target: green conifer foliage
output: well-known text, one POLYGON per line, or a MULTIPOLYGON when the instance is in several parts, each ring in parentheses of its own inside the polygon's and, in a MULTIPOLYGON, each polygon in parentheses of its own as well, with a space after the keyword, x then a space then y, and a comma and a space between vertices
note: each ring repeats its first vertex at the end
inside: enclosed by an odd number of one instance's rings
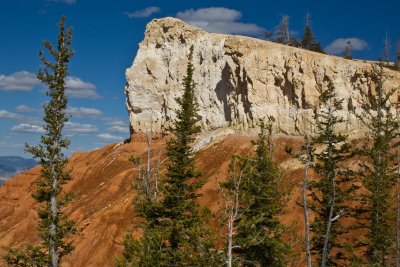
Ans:
POLYGON ((272 141, 272 128, 273 118, 270 118, 268 124, 260 122, 260 132, 257 139, 253 143, 256 147, 256 151, 255 156, 249 159, 249 166, 244 177, 240 203, 241 207, 241 216, 239 220, 237 232, 236 243, 239 248, 235 251, 240 256, 243 266, 286 266, 285 256, 288 251, 288 247, 283 241, 281 237, 284 228, 277 217, 282 211, 285 201, 285 193, 282 186, 282 182, 283 174, 277 163, 273 162, 272 153, 273 146, 272 141))
POLYGON ((38 246, 29 246, 26 253, 11 249, 8 249, 9 254, 4 257, 5 261, 12 266, 47 266, 54 267, 59 266, 62 257, 70 253, 73 249, 72 243, 67 239, 76 232, 75 223, 63 213, 63 208, 71 199, 71 194, 62 192, 62 186, 72 178, 66 169, 67 159, 63 152, 71 142, 63 136, 64 125, 68 120, 66 113, 68 99, 65 94, 65 79, 68 75, 68 64, 73 54, 71 46, 72 28, 65 29, 65 16, 60 20, 57 47, 53 47, 48 41, 43 42, 45 47, 55 61, 50 61, 45 57, 43 51, 39 52, 44 69, 39 70, 37 78, 49 86, 47 94, 51 100, 44 105, 44 124, 45 133, 41 138, 40 144, 35 147, 27 145, 25 150, 32 154, 35 158, 39 158, 42 167, 40 180, 37 184, 37 189, 33 196, 37 202, 41 204, 37 211, 39 219, 39 236, 42 243, 38 246))
POLYGON ((196 123, 198 118, 197 113, 198 108, 194 92, 195 84, 193 80, 194 69, 192 64, 193 48, 191 46, 188 60, 187 71, 183 81, 184 93, 177 101, 180 107, 177 111, 177 117, 175 122, 174 137, 167 142, 167 155, 170 162, 167 169, 167 174, 160 181, 160 191, 156 200, 147 202, 139 211, 146 221, 143 230, 143 236, 137 241, 131 236, 125 237, 125 246, 124 259, 117 260, 117 266, 220 266, 222 255, 218 255, 214 247, 214 239, 210 230, 205 227, 207 220, 205 213, 201 211, 196 200, 199 196, 196 192, 203 184, 199 179, 201 174, 195 166, 194 155, 191 146, 196 136, 200 131, 200 127, 196 123))
POLYGON ((400 132, 400 122, 398 116, 398 101, 393 99, 397 89, 384 90, 384 84, 385 78, 382 64, 374 66, 371 74, 374 86, 371 90, 373 92, 364 105, 364 113, 359 118, 368 129, 368 141, 357 153, 365 159, 360 164, 362 171, 360 174, 363 180, 364 187, 368 190, 369 194, 363 195, 363 203, 367 207, 361 214, 360 219, 365 219, 369 222, 364 226, 369 230, 366 238, 368 262, 371 266, 387 266, 392 265, 390 257, 393 251, 395 242, 395 238, 393 226, 394 214, 395 209, 393 205, 391 190, 394 185, 395 179, 395 170, 397 162, 397 150, 399 146, 398 139, 400 132))
POLYGON ((308 50, 321 53, 325 53, 324 52, 319 43, 319 42, 316 41, 313 35, 311 27, 309 24, 307 24, 304 31, 303 37, 301 41, 301 47, 308 50))
POLYGON ((317 176, 316 180, 310 182, 310 195, 312 199, 312 203, 310 203, 310 209, 315 212, 316 217, 314 221, 311 225, 311 229, 313 234, 312 243, 312 252, 318 256, 319 265, 324 266, 334 266, 338 264, 338 260, 343 260, 343 256, 342 244, 339 244, 338 237, 347 231, 341 224, 341 218, 350 216, 350 208, 343 203, 350 198, 355 189, 352 185, 351 180, 351 172, 344 167, 344 163, 350 156, 350 147, 347 142, 347 137, 337 132, 337 128, 338 124, 343 122, 343 118, 338 116, 337 112, 342 109, 342 100, 337 99, 333 85, 330 83, 327 89, 321 92, 319 99, 319 106, 315 108, 315 118, 317 130, 317 135, 311 139, 312 152, 315 162, 312 167, 317 176), (322 151, 316 153, 321 146, 322 151), (331 254, 334 249, 336 254, 331 254))

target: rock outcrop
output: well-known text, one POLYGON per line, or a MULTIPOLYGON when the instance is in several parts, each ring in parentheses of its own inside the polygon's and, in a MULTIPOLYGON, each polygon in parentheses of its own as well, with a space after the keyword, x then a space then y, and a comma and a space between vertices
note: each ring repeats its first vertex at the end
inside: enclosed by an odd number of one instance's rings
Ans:
MULTIPOLYGON (((150 130, 164 134, 171 128, 177 106, 176 100, 183 92, 182 81, 186 71, 187 57, 190 46, 194 45, 194 57, 193 62, 195 69, 196 94, 199 105, 199 121, 204 131, 227 127, 246 131, 256 126, 258 120, 270 115, 277 118, 277 126, 281 132, 289 134, 308 132, 313 129, 311 122, 313 114, 312 107, 317 101, 320 90, 325 88, 331 81, 337 90, 338 97, 344 100, 342 115, 347 120, 338 130, 356 133, 361 127, 355 116, 349 110, 361 111, 361 105, 371 91, 370 64, 312 52, 248 37, 208 33, 174 18, 153 19, 147 26, 145 35, 132 66, 126 72, 127 83, 125 91, 127 98, 127 108, 130 115, 131 131, 136 132, 150 130)), ((386 86, 391 87, 400 85, 400 76, 398 72, 388 70, 386 86)))

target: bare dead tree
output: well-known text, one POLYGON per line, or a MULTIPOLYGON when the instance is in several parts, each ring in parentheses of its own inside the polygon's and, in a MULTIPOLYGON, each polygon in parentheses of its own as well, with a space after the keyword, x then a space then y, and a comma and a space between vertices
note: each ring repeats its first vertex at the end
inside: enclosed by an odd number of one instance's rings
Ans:
POLYGON ((390 53, 391 43, 389 38, 388 37, 387 30, 386 32, 385 39, 383 40, 384 44, 384 57, 387 64, 388 65, 389 65, 389 61, 390 53))
POLYGON ((144 198, 149 201, 153 201, 157 198, 158 190, 158 185, 159 167, 161 163, 161 152, 159 153, 157 162, 153 168, 151 161, 151 153, 152 155, 151 149, 153 137, 152 136, 152 123, 150 131, 146 130, 145 134, 147 147, 147 151, 146 168, 144 172, 142 169, 142 163, 140 158, 132 157, 129 160, 138 166, 138 179, 139 183, 143 182, 143 185, 138 184, 138 189, 144 194, 144 198))
POLYGON ((400 69, 400 40, 397 44, 396 51, 396 66, 399 71, 400 69))
POLYGON ((234 247, 234 237, 237 232, 236 222, 238 221, 242 214, 240 210, 240 196, 241 184, 243 180, 243 176, 245 169, 240 167, 237 162, 238 158, 237 156, 233 156, 231 161, 230 168, 232 174, 228 181, 224 183, 220 184, 220 190, 224 198, 225 204, 224 212, 227 220, 226 224, 227 230, 227 241, 226 262, 228 267, 232 267, 233 260, 233 256, 232 251, 234 247))
POLYGON ((276 34, 275 32, 276 36, 275 42, 284 44, 288 44, 290 40, 289 27, 289 16, 287 15, 282 15, 281 21, 279 25, 276 34))
POLYGON ((344 53, 344 58, 347 59, 352 59, 352 45, 350 40, 348 40, 346 44, 346 45, 343 55, 344 53))

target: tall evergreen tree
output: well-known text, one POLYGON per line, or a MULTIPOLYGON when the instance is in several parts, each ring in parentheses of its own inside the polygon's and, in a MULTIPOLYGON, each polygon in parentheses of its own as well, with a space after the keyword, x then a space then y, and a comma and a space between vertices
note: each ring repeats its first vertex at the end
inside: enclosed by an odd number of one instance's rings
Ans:
POLYGON ((364 157, 365 161, 360 163, 363 171, 360 173, 362 177, 364 186, 370 193, 363 196, 363 201, 366 206, 366 211, 362 217, 368 221, 367 226, 368 230, 367 239, 367 248, 368 263, 372 266, 386 266, 391 265, 389 259, 393 249, 395 233, 393 228, 394 210, 391 190, 394 185, 395 179, 395 169, 397 162, 397 150, 399 146, 398 138, 400 133, 400 121, 398 117, 398 102, 394 98, 398 88, 393 88, 389 90, 384 90, 384 84, 385 78, 382 64, 373 66, 371 75, 375 87, 370 89, 375 94, 371 94, 363 106, 364 112, 358 117, 368 129, 367 143, 358 152, 359 155, 364 157))
POLYGON ((29 246, 26 253, 8 249, 9 254, 4 257, 5 261, 12 266, 43 266, 58 267, 62 258, 73 250, 73 244, 67 239, 76 232, 75 223, 63 213, 63 208, 71 198, 71 194, 63 192, 62 185, 68 182, 71 178, 70 174, 66 167, 68 161, 63 151, 68 147, 70 141, 63 136, 64 125, 68 120, 66 113, 68 99, 65 94, 65 80, 68 75, 68 64, 73 54, 71 46, 72 28, 66 29, 64 15, 59 23, 59 30, 57 46, 53 47, 47 40, 43 44, 55 61, 50 61, 45 57, 43 51, 38 52, 45 69, 39 70, 37 78, 49 86, 47 94, 50 98, 49 102, 44 105, 44 128, 46 132, 41 138, 41 143, 35 147, 26 145, 26 151, 30 152, 35 158, 39 158, 42 169, 36 192, 32 195, 41 206, 37 210, 39 220, 39 236, 42 243, 38 246, 29 246))
POLYGON ((320 45, 318 41, 316 41, 314 36, 313 35, 309 19, 309 14, 307 14, 306 23, 306 28, 305 26, 303 37, 301 41, 301 47, 308 50, 321 53, 325 53, 324 52, 320 45))
POLYGON ((249 164, 242 183, 241 198, 240 202, 242 207, 240 220, 238 224, 236 242, 239 247, 236 252, 241 259, 243 266, 286 266, 285 256, 288 251, 288 246, 282 241, 282 234, 284 227, 280 222, 278 216, 282 211, 285 195, 282 185, 283 174, 278 164, 273 161, 272 154, 273 147, 272 140, 272 129, 273 117, 268 123, 260 122, 260 132, 257 139, 253 143, 256 147, 256 151, 255 156, 249 159, 249 164))
POLYGON ((337 132, 337 125, 343 122, 343 118, 338 116, 337 112, 342 109, 342 100, 337 99, 333 85, 330 83, 327 89, 321 92, 319 99, 319 105, 315 110, 315 118, 317 130, 317 135, 311 139, 311 143, 313 154, 312 156, 315 161, 312 167, 319 178, 310 182, 310 195, 313 201, 310 205, 310 209, 314 211, 316 215, 315 219, 311 226, 313 234, 313 253, 317 255, 320 266, 334 266, 338 260, 343 260, 342 245, 338 243, 338 237, 346 231, 340 222, 340 217, 345 217, 349 215, 349 208, 344 204, 345 200, 349 200, 351 195, 355 189, 352 185, 345 186, 345 184, 350 184, 350 172, 343 167, 344 163, 350 156, 350 148, 347 142, 347 137, 337 132), (315 153, 316 148, 322 146, 323 148, 320 152, 315 153), (331 253, 336 248, 336 254, 331 253))
POLYGON ((193 51, 192 45, 189 55, 186 75, 183 82, 184 90, 183 96, 177 99, 180 108, 177 112, 177 117, 175 121, 174 137, 167 142, 167 155, 170 161, 166 175, 160 182, 159 198, 145 204, 140 212, 146 220, 143 236, 138 240, 131 238, 125 238, 125 246, 124 259, 117 262, 117 266, 219 266, 221 257, 216 253, 211 232, 205 226, 207 219, 196 201, 199 195, 196 191, 203 185, 199 179, 200 173, 195 167, 194 154, 191 147, 196 135, 200 132, 200 127, 196 125, 198 107, 194 92, 195 84, 193 80, 194 67, 192 63, 193 51))

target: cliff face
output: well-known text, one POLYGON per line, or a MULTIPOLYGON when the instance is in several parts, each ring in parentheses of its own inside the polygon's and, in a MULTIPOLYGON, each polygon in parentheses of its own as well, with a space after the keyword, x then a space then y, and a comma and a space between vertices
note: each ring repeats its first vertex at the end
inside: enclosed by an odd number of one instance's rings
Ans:
MULTIPOLYGON (((339 97, 344 100, 342 116, 348 121, 341 126, 341 131, 357 133, 361 126, 349 109, 361 110, 361 104, 371 90, 370 64, 321 54, 247 37, 216 34, 210 34, 174 18, 155 19, 147 25, 145 36, 132 66, 126 72, 127 84, 125 90, 132 133, 147 130, 166 133, 170 130, 177 106, 175 99, 183 93, 182 81, 186 72, 187 56, 190 46, 194 45, 194 58, 193 62, 195 69, 194 79, 197 85, 195 90, 199 106, 199 122, 205 131, 228 126, 240 130, 248 130, 256 126, 258 120, 271 115, 277 118, 277 125, 280 131, 289 134, 312 131, 312 105, 316 103, 319 94, 318 90, 326 88, 329 82, 333 82, 339 97)), ((386 71, 387 79, 386 86, 391 87, 400 85, 400 76, 398 72, 386 71)))

